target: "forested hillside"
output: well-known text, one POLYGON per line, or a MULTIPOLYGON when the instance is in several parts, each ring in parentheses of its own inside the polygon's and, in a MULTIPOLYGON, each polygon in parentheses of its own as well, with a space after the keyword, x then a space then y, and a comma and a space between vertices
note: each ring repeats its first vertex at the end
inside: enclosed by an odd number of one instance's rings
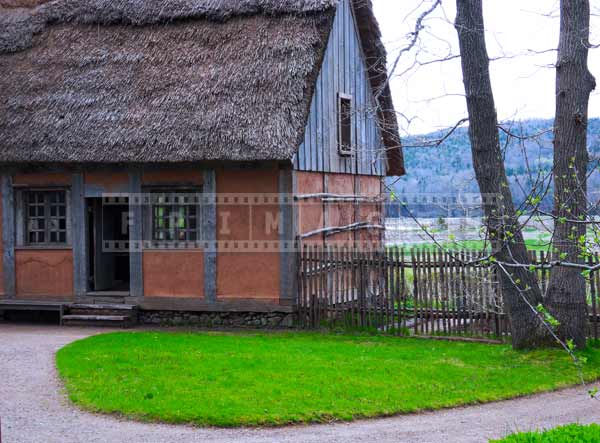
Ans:
MULTIPOLYGON (((406 175, 400 179, 390 177, 387 184, 392 185, 396 199, 411 203, 411 210, 418 216, 438 216, 446 212, 446 208, 436 208, 431 205, 413 204, 418 201, 440 201, 440 197, 448 197, 479 193, 474 175, 467 127, 458 129, 438 147, 411 147, 442 138, 448 131, 441 131, 423 135, 407 137, 403 139, 406 170, 406 175)), ((552 120, 527 120, 513 123, 509 130, 513 135, 526 136, 544 133, 538 137, 522 140, 512 137, 501 131, 500 135, 502 146, 505 146, 505 165, 515 203, 520 204, 532 187, 532 183, 540 172, 547 174, 551 171, 553 158, 552 141, 552 120)), ((591 159, 600 158, 600 118, 594 118, 589 120, 588 137, 588 148, 591 159)), ((600 173, 594 172, 590 177, 588 184, 589 195, 597 200, 600 189, 600 173)), ((543 203, 546 208, 552 207, 551 192, 543 203)), ((595 165, 598 171, 597 163, 592 160, 590 168, 595 165)), ((502 127, 509 128, 509 124, 504 123, 502 127)))

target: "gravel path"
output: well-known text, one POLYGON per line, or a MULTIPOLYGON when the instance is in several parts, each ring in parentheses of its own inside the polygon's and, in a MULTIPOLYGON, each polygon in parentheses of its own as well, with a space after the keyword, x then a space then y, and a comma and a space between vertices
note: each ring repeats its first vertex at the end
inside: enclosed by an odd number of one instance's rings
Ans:
POLYGON ((349 423, 269 429, 206 429, 125 421, 112 417, 81 412, 70 405, 64 396, 54 368, 54 352, 67 343, 105 330, 5 324, 0 324, 0 413, 3 443, 23 442, 64 443, 87 442, 114 443, 190 443, 194 442, 247 443, 261 442, 286 443, 338 442, 345 443, 372 441, 402 443, 455 443, 486 442, 489 438, 502 436, 515 430, 526 430, 575 422, 587 423, 600 421, 600 405, 588 399, 585 388, 577 388, 537 396, 478 406, 349 423))

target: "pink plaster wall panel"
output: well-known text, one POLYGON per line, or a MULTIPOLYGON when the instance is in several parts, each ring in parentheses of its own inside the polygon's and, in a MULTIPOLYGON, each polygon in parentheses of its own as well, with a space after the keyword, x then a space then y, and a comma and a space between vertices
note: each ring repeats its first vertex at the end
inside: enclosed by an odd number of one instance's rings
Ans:
POLYGON ((143 256, 144 295, 150 297, 182 297, 201 298, 204 294, 204 258, 202 250, 163 251, 144 250, 143 256))
POLYGON ((238 197, 238 201, 229 199, 227 203, 221 202, 217 204, 217 238, 221 244, 217 256, 217 298, 279 299, 280 287, 280 254, 271 248, 261 246, 254 252, 235 252, 234 245, 238 240, 241 245, 252 240, 279 240, 278 229, 274 228, 271 222, 279 213, 279 206, 268 199, 278 195, 279 188, 279 169, 238 170, 217 170, 217 192, 220 198, 226 195, 230 197, 238 197), (267 204, 263 201, 245 203, 244 197, 267 198, 267 204), (224 248, 226 242, 229 248, 224 248))
POLYGON ((72 251, 68 249, 62 250, 17 250, 15 254, 16 282, 16 298, 44 297, 59 298, 71 298, 73 294, 73 258, 72 251))

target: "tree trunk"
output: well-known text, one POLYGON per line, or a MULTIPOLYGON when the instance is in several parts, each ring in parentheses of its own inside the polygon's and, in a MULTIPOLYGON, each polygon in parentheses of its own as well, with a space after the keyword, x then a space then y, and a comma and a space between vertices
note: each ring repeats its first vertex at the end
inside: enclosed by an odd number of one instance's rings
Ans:
MULTIPOLYGON (((590 8, 588 0, 560 0, 560 32, 556 70, 556 109, 554 129, 554 206, 555 226, 553 247, 558 259, 582 264, 585 245, 578 242, 586 236, 586 225, 573 220, 586 220, 587 196, 587 168, 588 164, 587 139, 588 107, 590 93, 595 87, 595 80, 587 66, 589 40, 590 8)), ((584 347, 586 341, 587 309, 585 280, 579 269, 557 266, 551 272, 547 297, 547 308, 560 323, 557 329, 558 336, 563 340, 572 339, 577 347, 584 347)))
MULTIPOLYGON (((457 15, 455 25, 458 34, 464 85, 469 118, 469 135, 471 144, 474 170, 483 201, 488 232, 496 260, 501 263, 528 263, 529 259, 514 207, 506 175, 499 139, 497 118, 489 71, 489 60, 485 43, 482 0, 457 0, 457 15)), ((506 310, 511 322, 512 343, 514 348, 528 348, 546 345, 551 342, 543 323, 532 309, 542 302, 542 294, 535 274, 524 267, 510 267, 508 276, 502 269, 498 269, 506 310)))

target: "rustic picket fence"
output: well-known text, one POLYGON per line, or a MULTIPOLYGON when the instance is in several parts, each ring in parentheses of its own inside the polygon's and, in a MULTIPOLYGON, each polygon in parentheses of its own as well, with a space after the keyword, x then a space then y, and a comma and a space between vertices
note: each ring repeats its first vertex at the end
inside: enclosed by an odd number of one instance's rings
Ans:
MULTIPOLYGON (((432 336, 460 336, 502 339, 510 333, 509 321, 504 311, 501 287, 494 267, 476 263, 482 252, 464 250, 449 252, 430 250, 391 248, 384 250, 361 245, 341 245, 304 244, 299 254, 298 314, 300 326, 306 328, 332 327, 373 329, 390 334, 432 336)), ((589 336, 598 339, 598 315, 597 300, 600 287, 600 272, 595 272, 588 280, 588 298, 590 317, 589 336)), ((542 290, 548 286, 549 269, 537 271, 542 290)), ((543 252, 530 251, 532 263, 542 263, 547 259, 543 252)), ((599 257, 590 257, 590 263, 598 263, 599 257)))

